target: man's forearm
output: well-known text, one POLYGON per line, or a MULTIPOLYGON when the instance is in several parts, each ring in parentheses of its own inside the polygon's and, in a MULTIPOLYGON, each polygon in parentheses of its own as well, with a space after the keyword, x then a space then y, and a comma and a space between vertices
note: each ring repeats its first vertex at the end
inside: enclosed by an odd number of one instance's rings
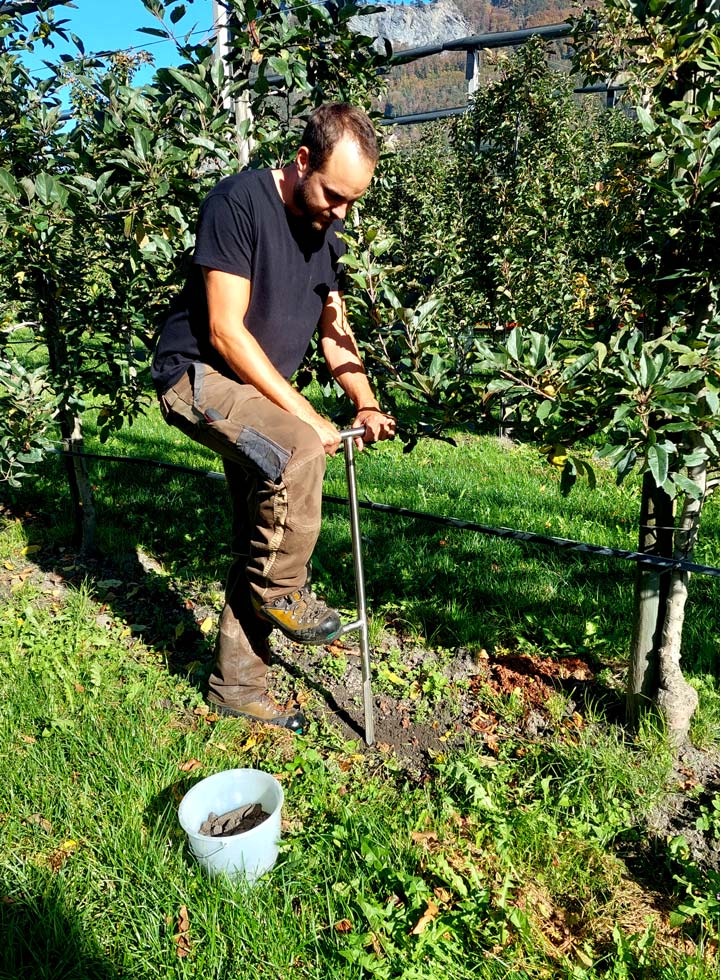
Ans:
POLYGON ((324 358, 332 375, 358 411, 362 409, 378 409, 379 405, 366 374, 355 338, 345 316, 341 302, 333 304, 328 310, 326 318, 321 325, 321 345, 324 358))

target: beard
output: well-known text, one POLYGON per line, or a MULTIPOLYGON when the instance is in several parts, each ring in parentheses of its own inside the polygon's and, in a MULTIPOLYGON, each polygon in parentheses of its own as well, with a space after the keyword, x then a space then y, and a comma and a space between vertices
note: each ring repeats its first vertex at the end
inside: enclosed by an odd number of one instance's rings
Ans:
POLYGON ((333 215, 329 215, 323 209, 313 205, 309 199, 307 186, 304 180, 299 179, 294 189, 293 196, 293 203, 300 212, 301 216, 315 233, 324 235, 335 219, 333 215))

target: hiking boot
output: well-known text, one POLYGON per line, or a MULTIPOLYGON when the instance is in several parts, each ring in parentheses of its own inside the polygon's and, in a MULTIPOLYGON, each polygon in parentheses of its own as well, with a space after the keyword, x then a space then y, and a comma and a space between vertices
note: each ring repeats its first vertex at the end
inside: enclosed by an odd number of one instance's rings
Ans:
POLYGON ((295 733, 300 734, 305 726, 305 719, 303 713, 299 710, 287 710, 282 708, 267 694, 259 694, 255 700, 233 705, 216 701, 210 696, 208 700, 219 714, 224 716, 244 718, 253 721, 286 729, 295 733))
POLYGON ((290 639, 302 644, 323 644, 332 640, 341 633, 341 621, 338 612, 330 608, 311 591, 306 586, 301 589, 269 601, 259 607, 257 613, 259 617, 268 621, 278 628, 290 639))

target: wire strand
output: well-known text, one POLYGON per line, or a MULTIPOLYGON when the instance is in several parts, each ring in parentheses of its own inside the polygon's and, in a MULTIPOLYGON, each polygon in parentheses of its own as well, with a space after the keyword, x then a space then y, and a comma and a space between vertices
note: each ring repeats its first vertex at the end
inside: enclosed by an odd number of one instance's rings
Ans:
MULTIPOLYGON (((683 571, 720 578, 720 568, 699 564, 683 559, 666 558, 645 553, 582 542, 503 527, 496 527, 456 518, 451 518, 366 500, 357 502, 360 508, 431 523, 460 530, 468 530, 488 536, 502 538, 600 557, 631 561, 642 567, 651 567, 666 572, 683 571)), ((219 481, 225 481, 224 473, 212 470, 202 470, 180 464, 169 463, 148 458, 115 456, 82 452, 76 453, 65 450, 58 449, 49 451, 53 454, 66 457, 79 456, 86 459, 142 465, 195 475, 219 481)), ((349 505, 347 498, 323 493, 323 501, 330 504, 349 505)))

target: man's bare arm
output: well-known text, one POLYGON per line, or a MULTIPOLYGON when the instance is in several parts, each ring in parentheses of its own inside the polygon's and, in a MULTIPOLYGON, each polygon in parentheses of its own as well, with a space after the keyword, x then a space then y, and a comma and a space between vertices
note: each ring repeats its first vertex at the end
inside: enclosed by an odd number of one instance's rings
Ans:
POLYGON ((309 424, 315 429, 327 453, 333 456, 339 445, 338 431, 329 421, 318 414, 312 406, 274 367, 263 350, 245 326, 244 321, 250 301, 251 282, 243 277, 203 267, 208 307, 210 341, 228 365, 243 382, 253 385, 257 390, 275 404, 309 424))
POLYGON ((366 426, 365 442, 370 442, 394 437, 396 429, 395 419, 381 410, 365 372, 354 335, 348 321, 342 295, 336 292, 329 295, 320 323, 320 334, 322 351, 331 373, 353 403, 356 409, 355 426, 366 426))

